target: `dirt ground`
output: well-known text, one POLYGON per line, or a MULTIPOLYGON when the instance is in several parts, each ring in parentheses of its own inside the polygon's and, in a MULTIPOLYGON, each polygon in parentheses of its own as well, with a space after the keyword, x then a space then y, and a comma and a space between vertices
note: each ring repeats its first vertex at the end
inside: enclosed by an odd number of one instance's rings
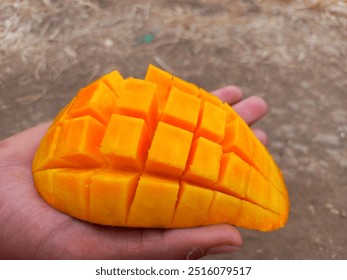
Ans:
POLYGON ((66 1, 2 0, 0 6, 0 139, 41 122, 51 119, 75 94, 78 89, 110 70, 117 69, 125 76, 143 77, 148 64, 153 63, 206 89, 211 90, 229 84, 239 85, 246 95, 261 95, 270 105, 270 113, 257 125, 266 130, 270 138, 269 149, 283 171, 291 199, 291 211, 288 223, 283 229, 269 233, 241 230, 244 238, 244 248, 241 252, 216 256, 222 259, 347 259, 347 39, 347 1, 321 1, 199 0, 175 1, 167 0, 133 1, 82 0, 66 1))

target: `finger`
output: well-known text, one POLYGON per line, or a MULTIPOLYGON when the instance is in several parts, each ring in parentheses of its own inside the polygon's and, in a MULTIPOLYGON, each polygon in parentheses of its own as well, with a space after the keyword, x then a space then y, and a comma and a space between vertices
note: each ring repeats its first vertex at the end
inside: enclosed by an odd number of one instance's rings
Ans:
POLYGON ((214 95, 218 97, 223 101, 230 104, 234 104, 238 102, 242 99, 242 91, 237 87, 229 85, 229 86, 224 87, 216 90, 212 92, 214 95))
POLYGON ((180 229, 164 230, 162 233, 161 244, 157 242, 153 243, 154 249, 153 255, 160 259, 198 259, 209 254, 218 254, 236 251, 240 249, 242 245, 242 237, 235 227, 225 224, 221 224, 219 225, 215 225, 184 229, 180 229))
MULTIPOLYGON (((215 225, 192 228, 180 229, 148 229, 114 228, 99 227, 98 234, 94 231, 92 232, 93 239, 97 238, 99 244, 98 248, 90 252, 93 255, 88 254, 86 257, 96 259, 102 258, 113 259, 197 259, 209 254, 218 254, 236 251, 240 249, 242 245, 242 239, 240 234, 236 228, 230 225, 224 224, 215 225)), ((86 234, 88 230, 83 231, 86 234)))
POLYGON ((264 100, 260 97, 256 96, 252 96, 237 103, 233 106, 234 110, 244 119, 247 124, 251 125, 262 118, 267 113, 268 109, 268 107, 264 100))
POLYGON ((197 259, 209 254, 218 254, 236 251, 240 249, 242 245, 242 238, 239 232, 233 226, 224 224, 216 225, 201 227, 186 229, 177 229, 166 231, 164 234, 165 251, 162 252, 163 256, 167 254, 172 257, 177 259, 197 259))
POLYGON ((168 244, 172 243, 173 254, 175 254, 179 257, 184 257, 187 259, 198 259, 206 255, 228 253, 240 250, 242 245, 242 238, 238 230, 234 226, 223 224, 215 225, 204 227, 200 227, 183 231, 179 230, 171 232, 167 232, 167 236, 168 244), (177 239, 177 234, 181 236, 179 244, 175 244, 175 239, 177 239))
POLYGON ((252 128, 253 132, 259 140, 263 145, 267 145, 268 143, 268 138, 266 133, 262 130, 257 128, 252 128))

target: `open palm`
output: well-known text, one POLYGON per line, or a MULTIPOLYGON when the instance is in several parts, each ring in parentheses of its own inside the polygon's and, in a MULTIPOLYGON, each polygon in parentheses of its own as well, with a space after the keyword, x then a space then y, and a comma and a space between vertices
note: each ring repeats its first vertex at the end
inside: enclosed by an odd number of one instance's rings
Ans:
MULTIPOLYGON (((238 250, 242 244, 242 239, 238 231, 233 226, 225 224, 183 229, 147 229, 112 227, 95 225, 75 219, 54 209, 44 202, 36 191, 33 181, 31 167, 32 160, 41 140, 50 124, 46 123, 25 131, 0 142, 0 259, 187 259, 196 259, 208 254, 224 253, 238 250)), ((266 114, 267 107, 263 100, 257 97, 253 97, 243 100, 241 91, 233 86, 229 86, 213 92, 223 100, 231 104, 234 108, 250 126, 266 114)), ((262 130, 253 129, 255 133, 261 142, 266 143, 266 135, 262 130)))

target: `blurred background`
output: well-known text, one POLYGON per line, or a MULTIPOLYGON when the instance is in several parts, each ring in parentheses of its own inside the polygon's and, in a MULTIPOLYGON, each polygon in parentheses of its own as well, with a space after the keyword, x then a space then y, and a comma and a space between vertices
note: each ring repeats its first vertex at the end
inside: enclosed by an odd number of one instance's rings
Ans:
POLYGON ((2 0, 0 4, 0 140, 31 126, 52 119, 80 88, 113 69, 119 70, 124 77, 131 76, 143 78, 148 64, 152 63, 208 90, 212 90, 230 84, 241 87, 245 96, 258 95, 264 98, 270 106, 270 113, 257 126, 266 130, 270 138, 269 149, 283 171, 291 199, 291 211, 288 223, 283 229, 269 233, 241 230, 244 240, 244 249, 237 253, 214 256, 221 259, 347 259, 347 1, 328 0, 274 1, 268 0, 183 0, 179 1, 163 0, 138 1, 78 0, 2 0))

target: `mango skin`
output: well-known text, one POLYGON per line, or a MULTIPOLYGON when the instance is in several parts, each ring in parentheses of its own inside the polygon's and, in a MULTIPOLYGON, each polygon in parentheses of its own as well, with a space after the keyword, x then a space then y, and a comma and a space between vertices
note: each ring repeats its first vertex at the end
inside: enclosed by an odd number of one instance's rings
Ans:
POLYGON ((288 193, 280 170, 267 150, 258 140, 248 126, 230 106, 204 90, 150 64, 145 79, 123 78, 118 71, 113 71, 79 91, 75 98, 59 113, 40 144, 32 164, 33 175, 37 191, 46 202, 58 210, 76 218, 93 223, 112 226, 156 228, 179 228, 200 226, 221 223, 227 223, 245 228, 263 231, 272 231, 285 225, 289 212, 289 202, 288 193))

